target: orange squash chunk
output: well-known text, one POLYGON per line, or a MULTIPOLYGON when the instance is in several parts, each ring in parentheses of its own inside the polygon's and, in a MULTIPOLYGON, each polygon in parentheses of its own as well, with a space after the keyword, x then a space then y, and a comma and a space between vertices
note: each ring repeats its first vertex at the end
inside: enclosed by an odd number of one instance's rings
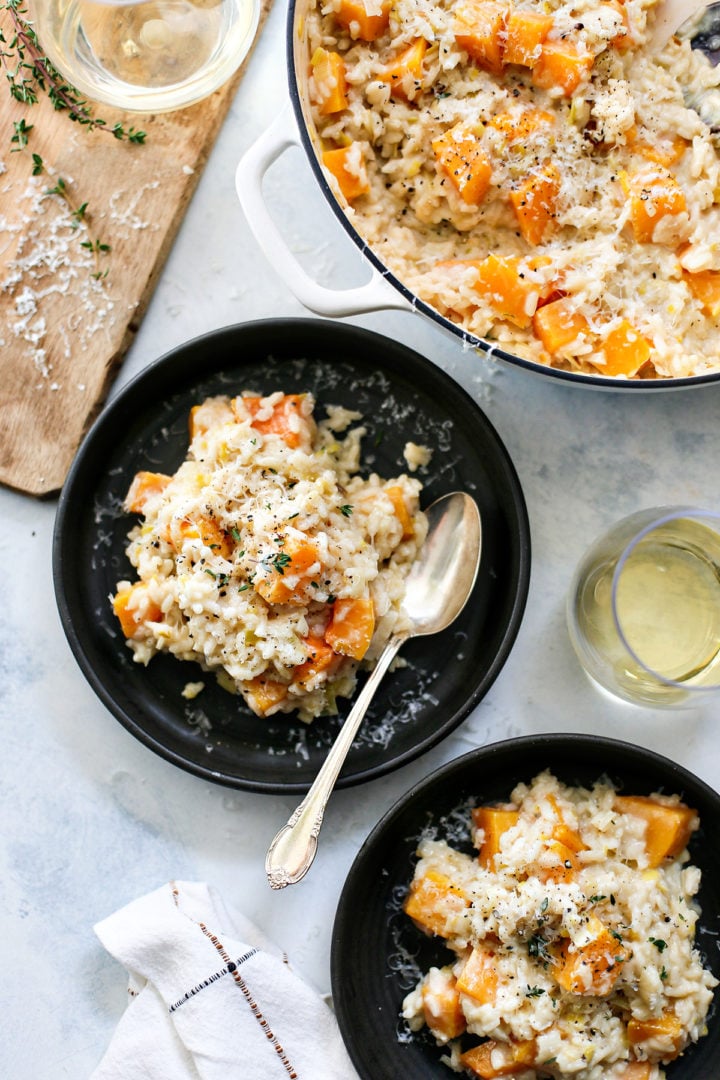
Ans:
POLYGON ((467 52, 470 57, 480 66, 494 74, 501 75, 503 67, 504 30, 508 6, 495 0, 462 0, 455 8, 454 36, 459 47, 467 52))
POLYGON ((506 20, 506 37, 503 58, 505 64, 517 64, 531 68, 539 58, 542 46, 553 25, 553 16, 522 10, 512 10, 506 20))
POLYGON ((301 406, 304 395, 300 394, 289 394, 283 396, 273 407, 270 417, 262 420, 257 419, 257 413, 262 410, 264 398, 257 396, 246 396, 239 399, 250 414, 252 427, 261 434, 265 435, 274 434, 281 436, 284 442, 292 449, 297 448, 301 443, 305 420, 301 412, 301 406))
POLYGON ((653 145, 638 141, 635 145, 636 150, 645 160, 659 164, 667 168, 679 161, 688 147, 688 142, 681 136, 676 136, 653 145))
POLYGON ((651 1074, 651 1063, 648 1061, 644 1062, 633 1062, 626 1065, 620 1080, 650 1080, 651 1074))
POLYGON ((314 542, 306 537, 286 536, 284 544, 278 546, 277 555, 268 564, 270 571, 268 576, 257 578, 254 583, 255 591, 269 603, 274 604, 286 603, 295 604, 304 604, 302 593, 309 583, 308 571, 319 561, 318 550, 314 542))
POLYGON ((571 851, 575 853, 588 849, 579 833, 564 823, 561 823, 553 828, 553 839, 562 844, 571 851))
MULTIPOLYGON (((389 24, 389 18, 391 5, 390 0, 384 0, 379 13, 369 14, 363 0, 341 0, 339 9, 335 14, 336 19, 350 34, 353 39, 361 39, 365 41, 373 41, 382 36, 389 24)), ((376 9, 377 5, 373 3, 372 7, 376 9)))
POLYGON ((331 646, 326 643, 324 639, 310 634, 304 641, 307 651, 307 660, 293 669, 292 682, 302 685, 316 679, 321 673, 330 671, 333 667, 337 666, 338 658, 331 646))
POLYGON ((630 34, 630 27, 628 13, 622 0, 609 0, 606 6, 612 8, 616 13, 620 15, 622 25, 614 37, 610 40, 609 45, 613 47, 620 52, 624 52, 633 45, 633 40, 630 34))
POLYGON ((454 917, 466 910, 470 903, 463 890, 442 873, 429 869, 422 877, 414 879, 404 905, 404 912, 425 932, 447 938, 450 934, 449 924, 454 917))
POLYGON ((480 1004, 494 1004, 497 994, 498 978, 493 951, 485 946, 480 945, 473 948, 457 979, 457 985, 458 991, 471 997, 480 1004))
POLYGON ((638 242, 647 243, 652 242, 656 226, 661 219, 667 215, 675 215, 686 211, 687 205, 684 193, 674 176, 663 165, 651 164, 631 176, 621 175, 621 182, 630 200, 630 220, 635 238, 638 242))
POLYGON ((628 1039, 631 1045, 636 1045, 648 1040, 661 1039, 669 1041, 676 1055, 683 1046, 683 1028, 679 1019, 673 1013, 666 1013, 659 1017, 642 1020, 632 1018, 628 1021, 627 1028, 628 1039))
POLYGON ((436 970, 430 972, 422 988, 423 1015, 426 1024, 436 1038, 443 1042, 456 1038, 466 1030, 466 1020, 461 1006, 460 997, 455 976, 449 970, 436 970))
POLYGON ((346 92, 347 88, 344 59, 337 52, 318 47, 311 58, 311 70, 315 82, 316 104, 321 115, 330 115, 347 109, 348 101, 346 92))
POLYGON ((623 320, 618 327, 609 333, 604 341, 602 349, 605 359, 605 364, 596 366, 604 373, 613 376, 624 375, 631 377, 636 374, 650 358, 652 347, 651 342, 636 330, 627 320, 623 320))
POLYGON ((645 843, 649 866, 653 868, 659 866, 665 859, 677 856, 685 849, 696 826, 698 820, 696 811, 681 803, 674 805, 666 805, 648 796, 616 796, 613 804, 615 809, 624 814, 631 814, 641 818, 646 822, 645 843))
POLYGON ((402 529, 402 539, 406 539, 411 538, 414 534, 413 520, 408 508, 402 488, 397 485, 393 485, 384 489, 386 494, 392 502, 394 515, 399 519, 402 529))
POLYGON ((427 49, 427 41, 423 38, 418 38, 396 56, 377 77, 390 85, 391 93, 406 100, 415 95, 408 93, 406 88, 408 81, 413 89, 418 89, 422 79, 423 71, 423 62, 427 49))
POLYGON ((488 126, 494 128, 502 133, 508 143, 512 144, 519 141, 524 142, 542 125, 553 125, 555 116, 544 110, 532 108, 528 108, 518 115, 510 113, 500 113, 488 122, 488 126))
POLYGON ((684 272, 683 277, 694 296, 700 301, 706 313, 712 318, 720 318, 720 271, 706 270, 693 273, 684 272))
POLYGON ((371 642, 375 625, 374 601, 368 596, 357 598, 339 599, 334 602, 331 620, 325 632, 325 640, 335 653, 351 657, 358 661, 363 659, 371 642))
POLYGON ((491 1039, 460 1055, 461 1064, 483 1080, 494 1080, 499 1077, 511 1076, 523 1072, 536 1063, 537 1049, 535 1040, 525 1040, 505 1043, 491 1039))
POLYGON ((342 193, 348 202, 368 193, 370 189, 366 168, 363 159, 359 169, 355 168, 353 162, 355 142, 348 146, 325 151, 322 155, 322 163, 336 179, 342 193))
POLYGON ((478 274, 474 287, 484 295, 485 299, 501 318, 505 319, 522 328, 530 326, 543 287, 531 280, 525 268, 531 262, 514 256, 503 257, 492 254, 477 264, 478 274))
POLYGON ((564 990, 578 995, 605 996, 610 994, 619 975, 626 956, 623 946, 597 918, 591 917, 587 927, 589 936, 585 943, 574 947, 565 942, 559 951, 558 962, 553 969, 554 978, 564 990))
POLYGON ((235 546, 231 536, 221 528, 217 521, 212 518, 198 515, 197 517, 187 517, 178 522, 177 531, 182 540, 191 539, 199 539, 216 554, 220 555, 227 560, 231 557, 235 546))
POLYGON ((145 514, 148 503, 157 496, 161 495, 171 480, 170 476, 154 472, 141 470, 135 475, 128 491, 123 505, 126 510, 131 513, 145 514))
POLYGON ((571 301, 566 298, 561 298, 539 307, 532 319, 533 331, 548 352, 554 354, 568 347, 582 335, 588 336, 590 329, 587 319, 579 312, 572 309, 571 301))
POLYGON ((558 839, 550 839, 547 844, 547 849, 556 856, 557 864, 550 866, 539 866, 537 870, 537 877, 544 882, 549 881, 567 883, 572 881, 580 865, 574 850, 558 839))
POLYGON ((491 166, 478 139, 460 123, 432 141, 432 146, 439 168, 449 177, 462 200, 468 205, 477 205, 483 200, 489 188, 492 172, 491 166))
POLYGON ((145 623, 162 621, 163 615, 159 606, 149 598, 147 584, 143 582, 136 582, 128 588, 118 592, 113 599, 112 603, 114 613, 119 620, 124 636, 129 639, 138 637, 145 623))
POLYGON ((509 196, 521 233, 526 241, 534 246, 540 244, 554 225, 555 205, 560 188, 560 172, 552 163, 548 163, 537 172, 529 175, 518 187, 511 190, 509 196))
POLYGON ((191 441, 199 434, 205 434, 213 427, 224 423, 231 422, 235 417, 230 403, 226 399, 210 398, 202 403, 192 407, 189 416, 189 434, 191 441))
POLYGON ((593 55, 581 49, 570 41, 546 41, 541 47, 540 56, 534 65, 532 71, 532 81, 535 86, 549 90, 559 90, 569 98, 581 84, 588 78, 593 65, 593 55))
POLYGON ((266 716, 287 697, 287 685, 265 675, 261 675, 243 683, 242 687, 246 701, 254 713, 261 716, 266 716))
POLYGON ((519 816, 519 812, 511 806, 481 806, 473 809, 471 816, 474 827, 483 830, 483 839, 480 845, 478 858, 481 866, 485 868, 492 868, 496 856, 500 850, 500 840, 503 834, 517 823, 519 816))

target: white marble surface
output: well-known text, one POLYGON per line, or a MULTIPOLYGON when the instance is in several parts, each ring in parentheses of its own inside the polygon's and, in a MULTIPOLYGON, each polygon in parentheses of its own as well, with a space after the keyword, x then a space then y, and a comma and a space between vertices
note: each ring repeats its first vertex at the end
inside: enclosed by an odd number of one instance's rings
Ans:
MULTIPOLYGON (((405 341, 453 373, 478 400, 510 450, 526 496, 532 529, 533 567, 527 612, 513 652, 487 697, 456 733, 424 757, 383 779, 333 795, 315 865, 305 882, 277 894, 270 891, 262 871, 266 846, 295 804, 296 799, 228 791, 177 770, 135 741, 99 703, 76 666, 58 621, 51 577, 51 539, 56 506, 0 489, 0 543, 5 571, 0 579, 3 754, 0 759, 3 840, 0 855, 0 937, 2 947, 0 1073, 15 1080, 87 1077, 99 1060, 125 1005, 124 975, 93 937, 92 924, 128 901, 174 877, 209 881, 287 951, 295 968, 323 992, 329 989, 330 928, 345 874, 368 831, 395 800, 428 771, 475 746, 509 736, 544 731, 599 732, 652 746, 720 788, 720 746, 714 709, 659 714, 610 702, 594 691, 579 669, 564 629, 564 599, 573 565, 590 541, 611 522, 640 507, 678 502, 719 507, 720 387, 649 395, 580 391, 463 353, 455 339, 417 317, 395 311, 352 320, 405 341)), ((117 381, 117 388, 169 348, 212 328, 253 318, 305 314, 262 256, 242 216, 233 187, 236 160, 278 112, 285 98, 284 7, 276 4, 189 210, 136 341, 117 381)), ((324 281, 358 282, 364 277, 358 255, 315 190, 301 156, 291 153, 267 178, 270 198, 296 252, 324 281)))

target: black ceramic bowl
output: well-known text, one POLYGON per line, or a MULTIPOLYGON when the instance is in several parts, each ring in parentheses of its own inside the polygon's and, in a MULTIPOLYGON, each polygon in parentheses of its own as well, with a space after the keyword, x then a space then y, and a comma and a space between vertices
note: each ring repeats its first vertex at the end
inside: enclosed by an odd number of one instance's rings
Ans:
POLYGON ((406 470, 402 449, 410 439, 433 449, 431 465, 416 474, 423 481, 422 506, 455 489, 474 495, 484 523, 482 561, 476 587, 461 617, 445 633, 408 643, 402 650, 408 666, 385 677, 339 778, 339 787, 364 781, 398 767, 436 744, 464 719, 485 694, 506 660, 520 625, 529 583, 530 545, 526 508, 516 472, 498 435, 476 403, 431 361, 398 343, 354 326, 311 319, 278 319, 225 328, 185 344, 154 363, 125 388, 103 412, 81 446, 61 494, 54 540, 54 579, 61 620, 78 664, 102 701, 135 736, 170 761, 208 779, 235 787, 268 792, 308 790, 339 728, 339 717, 321 718, 307 726, 293 716, 255 717, 239 697, 227 693, 197 666, 160 654, 146 668, 133 662, 108 602, 119 580, 135 576, 125 556, 126 536, 134 522, 121 506, 132 477, 140 468, 173 473, 187 452, 189 409, 210 394, 235 394, 244 389, 313 391, 319 406, 338 404, 362 411, 368 432, 363 441, 363 465, 389 477, 406 470), (200 678, 207 684, 200 697, 189 703, 180 694, 186 683, 200 678))
MULTIPOLYGON (((625 793, 646 794, 660 790, 678 794, 699 812, 701 825, 689 844, 692 861, 702 869, 702 886, 698 898, 702 911, 696 944, 715 977, 720 979, 720 955, 716 946, 720 929, 720 872, 715 839, 720 829, 720 796, 697 777, 660 755, 630 744, 586 735, 539 735, 505 741, 473 751, 437 770, 400 799, 371 833, 353 863, 340 899, 333 932, 331 964, 334 1007, 349 1053, 362 1080, 445 1080, 453 1074, 440 1061, 442 1052, 425 1030, 412 1035, 401 1015, 402 1000, 429 966, 447 964, 452 955, 439 939, 426 937, 401 910, 414 870, 418 839, 434 826, 440 839, 451 830, 455 847, 460 813, 471 803, 506 801, 516 783, 529 780, 547 767, 563 782, 587 786, 604 776, 625 793)), ((708 1021, 709 1034, 666 1069, 668 1080, 711 1080, 718 1075, 720 1056, 720 1027, 714 1002, 708 1021)), ((468 833, 466 851, 472 851, 468 833)))

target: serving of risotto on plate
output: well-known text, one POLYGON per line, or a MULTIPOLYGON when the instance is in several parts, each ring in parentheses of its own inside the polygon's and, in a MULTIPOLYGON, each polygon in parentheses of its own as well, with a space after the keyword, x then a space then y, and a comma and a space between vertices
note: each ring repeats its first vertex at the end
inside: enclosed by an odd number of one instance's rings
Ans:
POLYGON ((403 908, 421 930, 444 939, 452 954, 446 966, 431 967, 405 999, 402 1013, 414 1031, 426 1026, 446 1051, 444 1061, 450 1068, 484 1080, 508 1076, 521 1080, 663 1080, 663 1068, 702 1036, 716 981, 694 946, 700 872, 690 861, 686 846, 698 824, 697 814, 676 796, 619 794, 609 783, 598 782, 590 789, 566 786, 547 771, 512 790, 509 803, 476 807, 470 812, 477 858, 461 853, 442 838, 421 840, 416 870, 403 908))
POLYGON ((326 177, 356 230, 388 268, 414 294, 471 335, 518 356, 563 370, 626 379, 677 378, 720 371, 720 158, 711 128, 689 104, 720 83, 720 72, 687 42, 673 38, 658 55, 647 46, 657 0, 326 0, 311 2, 304 24, 312 125, 326 177))
MULTIPOLYGON (((234 397, 216 396, 191 409, 188 456, 172 476, 143 470, 134 477, 124 507, 141 518, 129 535, 127 555, 139 577, 119 582, 111 603, 135 660, 146 665, 159 651, 198 663, 231 692, 239 692, 258 716, 294 711, 305 721, 336 711, 336 698, 352 695, 359 665, 372 666, 391 634, 402 627, 405 578, 427 533, 426 517, 419 509, 420 481, 404 474, 391 480, 360 475, 363 428, 358 413, 329 404, 324 420, 315 421, 313 395, 274 393, 264 397, 246 391, 234 397)), ((405 452, 409 472, 427 460, 427 450, 409 443, 405 452)), ((202 690, 202 682, 190 681, 184 690, 189 697, 202 690)))

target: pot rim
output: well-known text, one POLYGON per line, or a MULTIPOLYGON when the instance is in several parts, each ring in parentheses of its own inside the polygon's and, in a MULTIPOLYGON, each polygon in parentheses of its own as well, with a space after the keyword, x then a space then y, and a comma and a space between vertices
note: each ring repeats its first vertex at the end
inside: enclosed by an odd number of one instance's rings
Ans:
POLYGON ((474 335, 453 322, 415 294, 383 263, 373 249, 355 228, 335 196, 325 176, 316 152, 310 130, 310 119, 305 115, 298 74, 301 59, 297 52, 304 45, 305 36, 297 31, 298 0, 288 0, 286 28, 286 52, 289 95, 301 142, 323 196, 346 233, 364 257, 406 300, 412 308, 461 340, 463 349, 479 350, 489 358, 496 358, 536 375, 547 376, 563 384, 625 392, 657 392, 683 388, 692 388, 720 381, 720 372, 689 376, 645 380, 619 379, 614 377, 576 372, 550 367, 506 351, 494 343, 474 335))

